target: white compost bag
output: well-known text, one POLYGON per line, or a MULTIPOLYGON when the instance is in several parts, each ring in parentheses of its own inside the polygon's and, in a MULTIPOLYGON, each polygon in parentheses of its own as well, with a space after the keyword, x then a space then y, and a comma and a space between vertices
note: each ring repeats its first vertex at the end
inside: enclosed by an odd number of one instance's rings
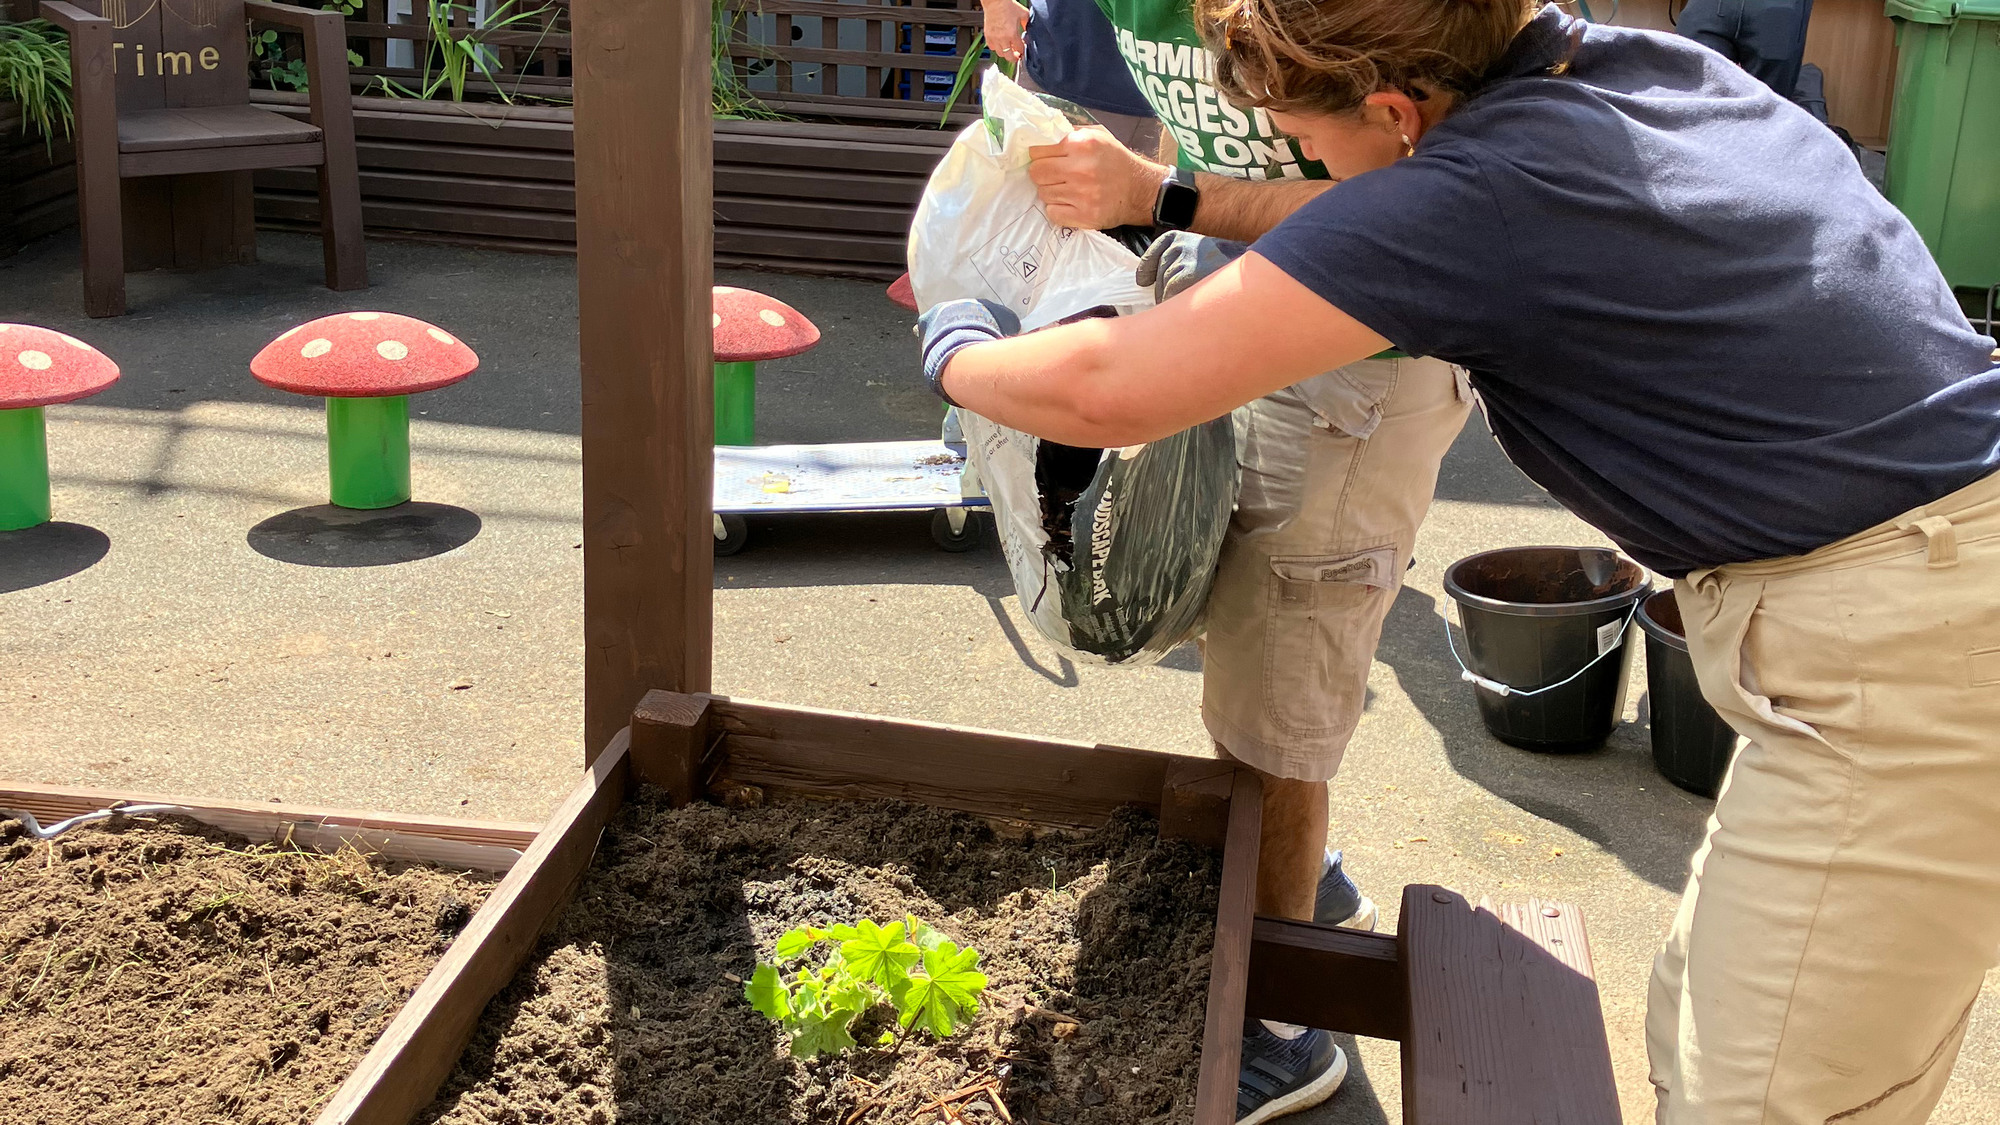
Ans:
MULTIPOLYGON (((1047 442, 961 410, 972 465, 992 504, 1009 570, 1023 605, 1039 631, 1080 658, 1112 664, 1150 664, 1200 631, 1203 607, 1237 493, 1237 468, 1231 422, 1226 416, 1153 443, 1121 449, 1083 449, 1047 442)), ((1027 173, 1028 147, 1057 143, 1087 114, 1038 98, 991 68, 984 75, 985 119, 963 130, 931 178, 912 225, 908 253, 913 290, 921 309, 958 298, 985 298, 1013 309, 1027 331, 1083 316, 1129 315, 1153 304, 1150 291, 1133 281, 1137 256, 1105 234, 1050 224, 1027 173)))

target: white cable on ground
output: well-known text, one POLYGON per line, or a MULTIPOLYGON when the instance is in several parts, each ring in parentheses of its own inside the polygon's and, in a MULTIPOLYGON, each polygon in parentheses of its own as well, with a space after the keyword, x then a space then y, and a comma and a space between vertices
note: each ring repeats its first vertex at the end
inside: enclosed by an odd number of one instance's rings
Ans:
POLYGON ((11 819, 19 821, 31 836, 43 840, 51 839, 78 825, 110 818, 117 815, 137 815, 176 812, 191 813, 193 809, 173 804, 140 804, 113 807, 80 814, 43 828, 32 814, 24 810, 0 808, 0 820, 11 819))

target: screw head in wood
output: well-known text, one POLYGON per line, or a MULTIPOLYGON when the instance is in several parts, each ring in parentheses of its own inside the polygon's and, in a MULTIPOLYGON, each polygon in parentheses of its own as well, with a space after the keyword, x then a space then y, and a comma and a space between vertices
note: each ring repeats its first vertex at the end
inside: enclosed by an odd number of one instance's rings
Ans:
POLYGON ((1561 912, 1556 906, 1544 906, 1541 912, 1545 917, 1552 918, 1560 917, 1561 912))

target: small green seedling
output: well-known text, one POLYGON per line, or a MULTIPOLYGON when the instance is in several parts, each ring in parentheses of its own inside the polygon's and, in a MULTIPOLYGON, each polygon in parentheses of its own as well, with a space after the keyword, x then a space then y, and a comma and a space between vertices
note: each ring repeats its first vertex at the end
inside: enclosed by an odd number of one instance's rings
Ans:
MULTIPOLYGON (((905 1033, 923 1027, 946 1038, 975 1014, 987 979, 978 971, 979 953, 975 948, 962 949, 910 915, 885 927, 865 919, 854 925, 791 929, 776 942, 776 963, 758 963, 744 994, 755 1010, 782 1025, 790 1033, 792 1054, 803 1059, 855 1046, 851 1027, 866 1012, 885 1000, 896 1008, 898 1025, 905 1033), (784 969, 822 945, 832 946, 821 965, 784 969)), ((895 1040, 886 1033, 880 1042, 885 1045, 895 1040)))

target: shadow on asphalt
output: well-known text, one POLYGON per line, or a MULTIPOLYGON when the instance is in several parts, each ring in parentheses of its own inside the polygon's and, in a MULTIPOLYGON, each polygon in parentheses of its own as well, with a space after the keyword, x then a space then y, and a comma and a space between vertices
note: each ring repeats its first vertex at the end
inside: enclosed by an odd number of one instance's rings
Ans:
POLYGON ((1376 658, 1394 669, 1407 696, 1443 740, 1448 759, 1458 773, 1529 814, 1561 826, 1614 854, 1631 872, 1664 889, 1678 892, 1686 881, 1688 859, 1699 842, 1713 802, 1683 793, 1655 772, 1651 759, 1649 726, 1644 721, 1621 724, 1601 748, 1581 753, 1551 754, 1524 751, 1501 742, 1485 731, 1472 695, 1447 647, 1442 617, 1432 596, 1405 586, 1391 609, 1376 658))
POLYGON ((255 525, 246 536, 249 546, 263 556, 282 562, 315 567, 348 568, 393 565, 437 556, 469 543, 483 528, 478 514, 452 505, 413 501, 390 508, 364 511, 321 504, 280 513, 255 525))
POLYGON ((50 583, 88 569, 108 554, 111 540, 102 532, 86 525, 56 521, 21 530, 0 532, 0 593, 8 593, 50 583))

